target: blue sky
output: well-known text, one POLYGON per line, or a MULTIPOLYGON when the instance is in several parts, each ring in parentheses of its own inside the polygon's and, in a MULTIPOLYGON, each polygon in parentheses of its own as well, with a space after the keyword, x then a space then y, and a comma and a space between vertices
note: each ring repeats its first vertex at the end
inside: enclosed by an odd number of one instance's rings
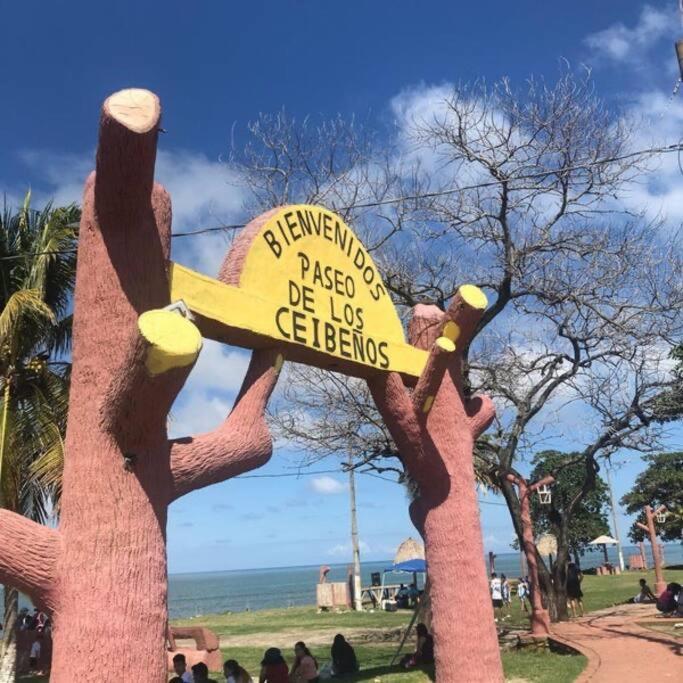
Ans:
MULTIPOLYGON (((157 174, 174 198, 175 230, 241 219, 241 191, 230 183, 230 169, 222 163, 233 134, 239 146, 247 120, 284 107, 294 115, 352 113, 380 128, 394 121, 397 102, 427 106, 440 87, 457 81, 508 76, 517 83, 532 74, 555 77, 562 58, 592 67, 599 92, 622 109, 656 122, 642 137, 675 142, 681 137, 683 115, 680 100, 667 108, 667 99, 677 73, 672 42, 681 31, 674 0, 649 4, 619 1, 552 3, 534 1, 472 3, 392 1, 362 2, 134 2, 0 2, 4 30, 0 80, 3 103, 0 112, 0 188, 13 202, 31 185, 38 202, 54 196, 57 202, 78 200, 84 177, 91 167, 100 103, 110 93, 127 86, 147 87, 161 96, 166 134, 161 137, 157 174)), ((169 525, 169 563, 171 572, 348 561, 349 555, 347 497, 343 475, 240 479, 192 494, 171 507, 169 525)), ((246 354, 209 344, 174 410, 173 431, 178 434, 208 429, 227 412, 246 366, 246 354)), ((368 476, 357 477, 361 534, 366 559, 388 558, 401 538, 414 533, 408 519, 403 488, 368 476)), ((654 213, 664 211, 673 225, 683 220, 683 187, 678 170, 667 161, 661 166, 657 191, 646 188, 638 198, 654 213)), ((213 274, 226 246, 218 236, 174 243, 174 258, 213 274)), ((483 504, 482 517, 486 549, 506 552, 512 533, 505 507, 483 504)), ((292 473, 300 455, 278 448, 272 462, 254 474, 292 473)), ((616 474, 617 495, 628 489, 641 466, 637 458, 628 456, 616 474)), ((667 442, 673 449, 683 441, 678 431, 667 442)), ((321 463, 317 469, 334 469, 333 461, 321 463)))

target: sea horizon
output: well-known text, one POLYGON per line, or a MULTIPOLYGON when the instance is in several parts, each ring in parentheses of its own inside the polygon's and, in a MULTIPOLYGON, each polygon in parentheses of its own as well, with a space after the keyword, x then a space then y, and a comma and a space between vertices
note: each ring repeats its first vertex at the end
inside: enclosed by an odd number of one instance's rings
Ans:
MULTIPOLYGON (((168 573, 168 610, 170 619, 191 618, 218 613, 250 611, 312 605, 316 603, 316 588, 319 578, 319 570, 322 565, 330 566, 328 581, 347 581, 349 562, 343 562, 217 570, 168 573)), ((495 570, 514 579, 522 575, 522 564, 518 550, 495 554, 495 570)), ((371 585, 372 573, 384 573, 392 564, 392 559, 361 561, 361 577, 363 586, 371 585)), ((683 565, 683 544, 664 544, 664 557, 667 565, 683 565)), ((601 549, 586 552, 581 559, 581 568, 588 569, 599 565, 605 560, 601 549)), ((413 575, 388 572, 385 577, 387 583, 410 583, 413 575)), ((623 547, 625 560, 628 567, 628 556, 639 552, 637 546, 628 545, 623 547)), ((608 560, 616 565, 618 561, 615 547, 608 547, 608 560)), ((645 549, 648 565, 653 566, 649 545, 645 549)), ((31 602, 21 595, 20 606, 31 607, 31 602)), ((634 586, 637 582, 637 575, 634 571, 634 586)), ((484 559, 489 570, 488 555, 484 559)), ((3 593, 0 587, 0 600, 3 593)))

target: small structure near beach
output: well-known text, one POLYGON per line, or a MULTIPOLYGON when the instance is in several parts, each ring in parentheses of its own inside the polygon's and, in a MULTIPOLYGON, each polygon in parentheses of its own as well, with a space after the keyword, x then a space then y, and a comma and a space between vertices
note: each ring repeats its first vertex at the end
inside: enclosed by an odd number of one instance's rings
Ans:
POLYGON ((219 639, 214 632, 207 628, 201 627, 169 627, 168 634, 167 667, 169 672, 173 670, 173 657, 178 654, 185 655, 188 669, 200 662, 205 663, 210 671, 221 671, 223 665, 219 639), (195 644, 194 648, 180 646, 176 641, 193 640, 195 644))

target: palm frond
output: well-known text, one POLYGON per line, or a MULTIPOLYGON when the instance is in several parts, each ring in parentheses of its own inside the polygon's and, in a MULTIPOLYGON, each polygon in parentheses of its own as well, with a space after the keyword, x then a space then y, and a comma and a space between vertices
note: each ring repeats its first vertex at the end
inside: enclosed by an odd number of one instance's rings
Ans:
POLYGON ((22 327, 33 327, 39 330, 46 330, 56 323, 55 315, 50 307, 42 300, 40 291, 36 289, 22 289, 12 293, 0 314, 0 345, 7 344, 9 340, 22 334, 22 327))

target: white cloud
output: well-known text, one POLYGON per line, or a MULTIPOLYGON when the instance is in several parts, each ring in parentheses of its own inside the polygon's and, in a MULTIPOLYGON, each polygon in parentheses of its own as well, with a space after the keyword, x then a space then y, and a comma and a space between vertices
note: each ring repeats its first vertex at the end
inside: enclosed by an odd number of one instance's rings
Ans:
POLYGON ((327 475, 311 478, 309 484, 310 488, 316 493, 324 495, 333 495, 343 493, 347 491, 347 485, 327 475))
MULTIPOLYGON (((160 149, 157 154, 155 177, 171 194, 173 214, 173 228, 176 232, 239 222, 244 219, 243 208, 245 197, 244 189, 239 187, 237 174, 229 165, 209 158, 204 154, 186 150, 168 150, 160 149)), ((43 150, 25 150, 19 154, 35 187, 33 194, 34 205, 39 206, 50 200, 59 205, 81 203, 84 181, 94 167, 93 154, 72 155, 43 150)), ((216 274, 229 245, 230 234, 216 233, 198 237, 174 239, 173 258, 211 276, 216 274)), ((7 192, 9 203, 17 204, 25 189, 8 187, 7 192)))
POLYGON ((672 28, 675 23, 672 12, 658 9, 646 4, 642 10, 637 23, 632 29, 620 22, 586 37, 585 42, 595 56, 614 62, 637 62, 641 60, 644 53, 662 37, 672 32, 672 28))
POLYGON ((186 396, 181 405, 172 409, 169 430, 170 438, 175 438, 197 434, 209 431, 217 427, 225 418, 232 406, 232 402, 216 396, 210 396, 201 391, 194 391, 191 396, 186 396))
POLYGON ((249 362, 249 352, 225 346, 217 342, 205 340, 197 363, 171 411, 172 419, 169 425, 169 430, 173 437, 183 436, 208 431, 218 426, 225 418, 231 409, 234 397, 241 387, 249 362))
POLYGON ((192 389, 202 389, 206 391, 219 391, 235 393, 240 389, 249 363, 250 353, 244 350, 226 346, 218 342, 204 339, 203 347, 198 360, 190 375, 186 387, 192 389))
MULTIPOLYGON (((327 550, 326 554, 331 557, 347 557, 351 556, 353 551, 351 542, 347 543, 339 543, 327 550)), ((359 542, 359 548, 362 553, 367 553, 371 552, 370 546, 361 539, 359 542)))

